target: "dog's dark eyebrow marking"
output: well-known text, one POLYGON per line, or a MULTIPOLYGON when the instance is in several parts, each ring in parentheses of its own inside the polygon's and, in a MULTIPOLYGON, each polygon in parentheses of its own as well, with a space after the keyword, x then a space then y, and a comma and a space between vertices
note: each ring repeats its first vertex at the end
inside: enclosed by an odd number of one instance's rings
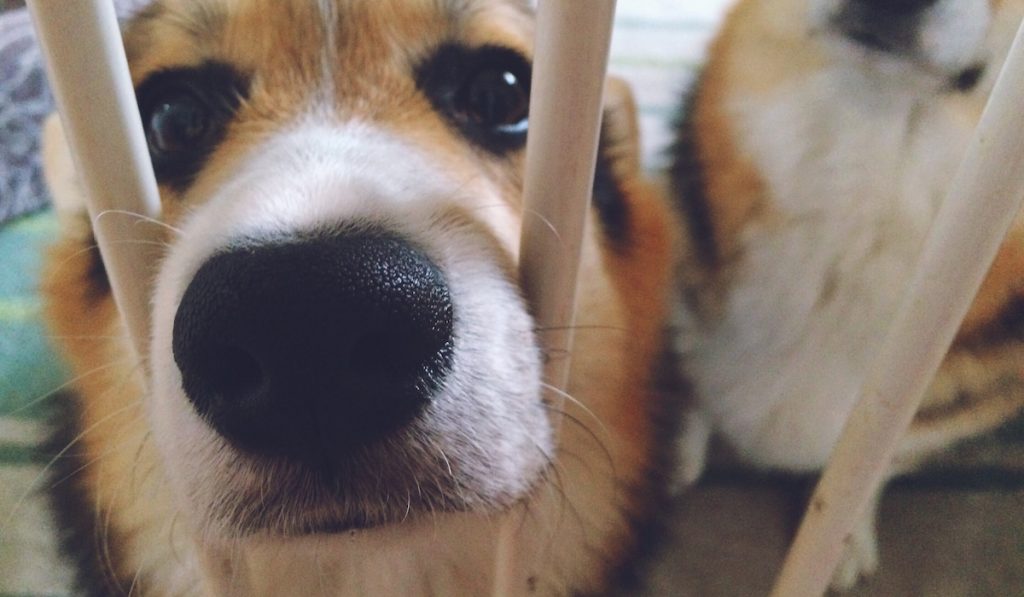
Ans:
POLYGON ((696 103, 696 90, 700 88, 700 77, 698 76, 685 100, 681 113, 676 122, 676 138, 669 150, 672 165, 669 172, 671 193, 681 214, 685 218, 697 257, 703 266, 712 267, 717 265, 721 257, 712 221, 709 202, 706 192, 706 182, 703 168, 697 146, 695 125, 693 121, 696 103))

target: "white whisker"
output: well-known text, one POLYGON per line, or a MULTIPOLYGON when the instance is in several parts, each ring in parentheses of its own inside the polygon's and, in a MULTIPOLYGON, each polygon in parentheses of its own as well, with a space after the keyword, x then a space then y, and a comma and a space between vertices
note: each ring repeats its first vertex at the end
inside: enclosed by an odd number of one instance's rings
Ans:
POLYGON ((97 214, 96 221, 98 221, 102 218, 109 215, 123 215, 133 217, 137 219, 136 224, 143 223, 149 223, 157 225, 166 229, 180 236, 184 231, 164 222, 148 216, 127 210, 113 209, 108 209, 97 214))

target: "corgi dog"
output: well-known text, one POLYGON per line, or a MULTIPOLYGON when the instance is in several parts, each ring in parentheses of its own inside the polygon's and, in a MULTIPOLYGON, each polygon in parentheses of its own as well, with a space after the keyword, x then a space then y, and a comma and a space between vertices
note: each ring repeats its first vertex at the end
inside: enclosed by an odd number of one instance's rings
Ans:
MULTIPOLYGON (((681 475, 693 481, 702 470, 708 436, 716 433, 747 464, 802 473, 823 468, 854 404, 862 381, 906 292, 925 239, 954 176, 1024 12, 1021 0, 741 0, 730 12, 709 51, 707 63, 684 107, 673 151, 672 188, 693 240, 698 262, 680 300, 681 328, 689 331, 678 343, 699 404, 682 447, 681 475)), ((896 457, 895 471, 904 470, 935 451, 1000 425, 1024 407, 1024 338, 1018 325, 1024 302, 1024 220, 1016 221, 896 457)), ((866 513, 833 580, 837 588, 849 587, 877 566, 872 512, 866 513)))
POLYGON ((639 534, 659 503, 661 479, 672 454, 670 394, 657 388, 671 297, 676 235, 671 206, 642 178, 635 108, 625 85, 608 82, 595 188, 583 255, 573 369, 564 408, 549 400, 541 377, 545 329, 538 329, 520 292, 517 272, 523 171, 534 26, 531 3, 515 0, 158 0, 127 23, 123 34, 146 137, 161 192, 162 222, 137 221, 164 231, 153 262, 152 333, 148 355, 135 361, 114 304, 58 123, 46 128, 46 168, 63 228, 45 276, 49 323, 77 377, 58 443, 67 446, 57 468, 56 501, 68 551, 80 563, 79 590, 85 595, 486 595, 492 590, 499 531, 509 519, 536 559, 519 590, 545 595, 592 593, 609 585, 642 544, 639 534))

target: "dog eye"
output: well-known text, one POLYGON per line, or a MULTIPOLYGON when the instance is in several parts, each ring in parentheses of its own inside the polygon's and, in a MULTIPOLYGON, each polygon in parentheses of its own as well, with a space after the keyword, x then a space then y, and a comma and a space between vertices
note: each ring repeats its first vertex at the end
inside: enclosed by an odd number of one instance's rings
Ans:
POLYGON ((189 186, 209 156, 224 137, 227 126, 248 90, 247 80, 228 65, 212 62, 196 67, 177 68, 157 72, 146 79, 137 89, 138 102, 150 155, 158 181, 181 192, 189 186))
POLYGON ((471 141, 496 154, 522 148, 525 142, 528 125, 528 114, 530 91, 530 65, 522 55, 512 49, 496 46, 470 48, 455 44, 447 44, 437 49, 428 59, 417 68, 416 79, 419 88, 433 104, 434 108, 471 141))
POLYGON ((481 128, 491 130, 497 134, 515 135, 526 133, 529 102, 529 83, 510 70, 498 68, 486 68, 472 75, 456 102, 457 117, 481 128))
POLYGON ((184 93, 178 96, 159 102, 150 115, 146 124, 146 136, 150 152, 154 159, 165 159, 177 152, 187 151, 200 145, 211 130, 210 116, 206 107, 196 98, 184 93))

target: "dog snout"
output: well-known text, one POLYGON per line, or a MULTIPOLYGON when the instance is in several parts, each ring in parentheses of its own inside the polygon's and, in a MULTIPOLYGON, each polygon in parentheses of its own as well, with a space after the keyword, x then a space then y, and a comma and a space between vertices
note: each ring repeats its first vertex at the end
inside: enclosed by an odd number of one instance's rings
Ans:
POLYGON ((263 242, 248 242, 212 256, 201 266, 186 289, 175 316, 172 347, 185 392, 197 412, 226 439, 240 449, 262 455, 285 456, 331 465, 343 460, 355 450, 388 436, 414 419, 442 384, 453 359, 453 305, 443 273, 423 252, 391 234, 365 231, 263 242))

